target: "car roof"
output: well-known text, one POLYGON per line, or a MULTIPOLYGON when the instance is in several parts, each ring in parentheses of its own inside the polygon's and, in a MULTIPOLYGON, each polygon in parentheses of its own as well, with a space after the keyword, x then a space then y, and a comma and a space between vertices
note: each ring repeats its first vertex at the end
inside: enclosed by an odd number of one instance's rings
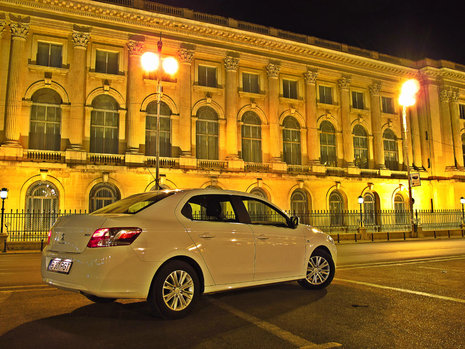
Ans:
MULTIPOLYGON (((246 192, 231 190, 227 190, 212 188, 188 188, 186 189, 164 189, 159 191, 162 192, 181 192, 190 194, 194 195, 203 194, 208 194, 229 195, 233 195, 246 196, 255 198, 259 198, 258 196, 246 192)), ((269 200, 264 199, 267 201, 269 200)), ((263 199, 265 198, 260 198, 263 199)))

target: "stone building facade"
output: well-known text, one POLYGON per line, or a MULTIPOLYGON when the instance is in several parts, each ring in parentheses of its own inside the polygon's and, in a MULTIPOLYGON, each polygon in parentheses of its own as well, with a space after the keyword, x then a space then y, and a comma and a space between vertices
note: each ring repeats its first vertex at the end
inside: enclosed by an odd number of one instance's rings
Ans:
POLYGON ((155 150, 156 83, 155 78, 141 69, 140 56, 145 51, 155 51, 161 33, 163 44, 162 56, 177 56, 180 66, 175 78, 164 77, 160 124, 161 183, 166 188, 213 187, 251 192, 265 196, 283 208, 296 211, 358 209, 357 199, 361 194, 371 209, 399 209, 407 206, 407 165, 421 177, 421 186, 413 188, 416 209, 460 208, 460 196, 465 196, 464 142, 465 138, 465 66, 445 61, 412 61, 316 38, 141 0, 108 1, 0 0, 0 187, 9 188, 7 208, 45 210, 93 210, 118 198, 153 189, 154 183, 155 150), (416 105, 408 110, 408 138, 403 140, 401 110, 397 102, 401 82, 409 78, 419 79, 421 87, 416 105), (404 162, 403 141, 407 141, 410 164, 404 162))

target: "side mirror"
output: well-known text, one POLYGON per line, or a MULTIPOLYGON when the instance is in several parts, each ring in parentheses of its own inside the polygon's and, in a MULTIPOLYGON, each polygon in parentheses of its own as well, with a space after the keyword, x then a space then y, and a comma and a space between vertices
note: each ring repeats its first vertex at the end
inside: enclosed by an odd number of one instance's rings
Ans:
POLYGON ((299 217, 295 216, 292 216, 290 219, 290 224, 291 228, 295 229, 298 225, 299 223, 299 217))

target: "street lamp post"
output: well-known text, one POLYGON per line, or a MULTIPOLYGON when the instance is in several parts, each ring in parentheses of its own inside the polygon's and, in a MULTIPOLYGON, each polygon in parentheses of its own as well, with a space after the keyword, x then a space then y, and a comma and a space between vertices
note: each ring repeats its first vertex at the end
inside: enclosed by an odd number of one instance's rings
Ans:
POLYGON ((364 198, 360 195, 358 198, 358 202, 360 206, 360 227, 363 227, 363 218, 362 207, 364 200, 364 198))
POLYGON ((163 44, 162 45, 161 35, 157 45, 158 49, 158 53, 148 52, 144 53, 141 58, 142 68, 148 72, 155 71, 156 75, 157 85, 156 89, 157 101, 156 128, 156 146, 155 150, 156 156, 156 164, 155 189, 159 191, 160 187, 159 160, 160 154, 160 106, 162 93, 161 78, 161 73, 164 72, 170 75, 174 75, 178 69, 178 61, 173 57, 167 57, 162 59, 161 54, 163 44))
POLYGON ((460 200, 461 205, 462 209, 462 226, 465 225, 465 213, 464 209, 465 199, 464 197, 461 197, 460 200))
POLYGON ((4 241, 3 252, 6 252, 6 236, 3 236, 4 220, 4 202, 5 200, 8 196, 8 189, 6 188, 2 188, 0 191, 0 198, 2 199, 1 214, 1 220, 0 235, 4 241))
POLYGON ((412 106, 416 103, 415 95, 419 90, 419 85, 418 81, 414 79, 410 79, 405 82, 402 86, 401 91, 399 98, 399 103, 402 107, 403 145, 403 150, 404 162, 407 167, 408 186, 409 198, 410 222, 411 226, 412 236, 416 230, 416 226, 414 222, 412 187, 411 182, 410 168, 408 156, 407 133, 407 128, 406 111, 407 107, 412 106))

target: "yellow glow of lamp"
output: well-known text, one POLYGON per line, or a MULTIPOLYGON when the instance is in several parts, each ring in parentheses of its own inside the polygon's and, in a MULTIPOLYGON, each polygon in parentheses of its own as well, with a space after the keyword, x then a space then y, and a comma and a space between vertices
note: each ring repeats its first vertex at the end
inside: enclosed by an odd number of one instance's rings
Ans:
POLYGON ((157 70, 159 66, 160 62, 159 56, 156 54, 152 52, 145 52, 141 57, 141 63, 144 70, 149 72, 157 70))
POLYGON ((166 73, 170 75, 174 75, 178 70, 179 64, 178 66, 178 61, 173 57, 168 57, 164 59, 162 63, 163 69, 166 73))
POLYGON ((419 83, 418 81, 414 79, 409 79, 411 80, 407 80, 402 86, 401 89, 401 93, 398 101, 401 106, 406 107, 413 106, 416 102, 415 96, 418 91, 419 91, 420 87, 419 83))

